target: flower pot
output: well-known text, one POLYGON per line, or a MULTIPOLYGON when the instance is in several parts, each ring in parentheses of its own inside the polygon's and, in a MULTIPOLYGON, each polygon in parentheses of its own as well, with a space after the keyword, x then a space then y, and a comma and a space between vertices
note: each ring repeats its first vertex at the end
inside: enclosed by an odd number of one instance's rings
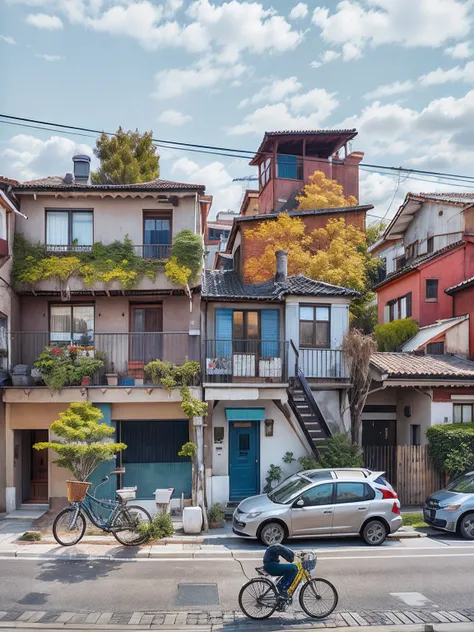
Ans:
POLYGON ((118 386, 118 375, 116 374, 106 374, 107 382, 109 386, 118 386))
POLYGON ((223 528, 225 525, 225 520, 222 520, 218 522, 209 522, 209 528, 212 529, 216 529, 223 528))
POLYGON ((202 527, 202 511, 200 507, 185 507, 183 510, 183 529, 186 534, 200 534, 202 527))
POLYGON ((90 376, 86 376, 82 378, 81 382, 81 386, 88 387, 86 386, 90 386, 91 382, 91 378, 90 376))

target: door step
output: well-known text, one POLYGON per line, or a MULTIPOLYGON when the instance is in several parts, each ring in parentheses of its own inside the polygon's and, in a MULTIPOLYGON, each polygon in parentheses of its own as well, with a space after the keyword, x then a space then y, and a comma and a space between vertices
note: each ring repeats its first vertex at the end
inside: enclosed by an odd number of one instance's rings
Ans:
POLYGON ((49 504, 37 504, 23 503, 20 508, 8 513, 5 517, 6 520, 35 520, 39 518, 45 514, 49 509, 49 504))

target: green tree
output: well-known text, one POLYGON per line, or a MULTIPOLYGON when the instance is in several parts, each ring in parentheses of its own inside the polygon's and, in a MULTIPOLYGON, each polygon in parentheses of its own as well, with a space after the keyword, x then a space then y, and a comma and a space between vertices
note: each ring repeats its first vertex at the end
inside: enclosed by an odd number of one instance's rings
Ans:
POLYGON ((367 227, 366 231, 367 239, 367 243, 369 247, 374 244, 381 238, 384 231, 386 227, 386 225, 383 221, 379 221, 367 227))
POLYGON ((102 462, 114 459, 116 453, 126 449, 126 444, 113 442, 111 436, 115 433, 115 429, 100 421, 103 417, 102 412, 89 402, 70 403, 69 408, 64 412, 59 413, 59 419, 51 424, 50 430, 58 439, 34 444, 33 448, 38 450, 51 449, 55 451, 59 458, 54 462, 60 467, 70 470, 77 480, 85 482, 94 471, 102 462))
POLYGON ((120 126, 116 133, 110 136, 104 133, 97 139, 94 152, 100 162, 99 169, 91 174, 93 184, 131 184, 151 181, 159 177, 159 159, 152 141, 152 131, 141 134, 138 130, 125 132, 120 126))
POLYGON ((418 332, 419 327, 418 323, 410 318, 403 319, 398 319, 375 327, 375 337, 377 344, 378 350, 384 352, 393 352, 398 351, 399 347, 418 332))

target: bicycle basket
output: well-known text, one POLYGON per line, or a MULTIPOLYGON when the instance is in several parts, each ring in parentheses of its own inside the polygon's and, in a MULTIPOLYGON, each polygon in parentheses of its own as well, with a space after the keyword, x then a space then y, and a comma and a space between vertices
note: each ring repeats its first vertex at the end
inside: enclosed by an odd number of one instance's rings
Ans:
POLYGON ((67 498, 69 502, 80 502, 84 500, 87 491, 92 484, 88 482, 72 481, 66 481, 67 487, 67 498))
POLYGON ((304 569, 305 570, 309 572, 313 570, 316 566, 316 555, 313 553, 305 553, 302 560, 302 565, 304 569))

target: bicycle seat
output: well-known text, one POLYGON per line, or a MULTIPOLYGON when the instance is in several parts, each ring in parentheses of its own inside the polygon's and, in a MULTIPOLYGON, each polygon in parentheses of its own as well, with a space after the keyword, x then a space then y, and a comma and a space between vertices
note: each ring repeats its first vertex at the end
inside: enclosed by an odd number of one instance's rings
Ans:
POLYGON ((265 570, 263 566, 261 567, 256 567, 255 570, 257 573, 258 574, 262 576, 267 576, 269 575, 265 570))

